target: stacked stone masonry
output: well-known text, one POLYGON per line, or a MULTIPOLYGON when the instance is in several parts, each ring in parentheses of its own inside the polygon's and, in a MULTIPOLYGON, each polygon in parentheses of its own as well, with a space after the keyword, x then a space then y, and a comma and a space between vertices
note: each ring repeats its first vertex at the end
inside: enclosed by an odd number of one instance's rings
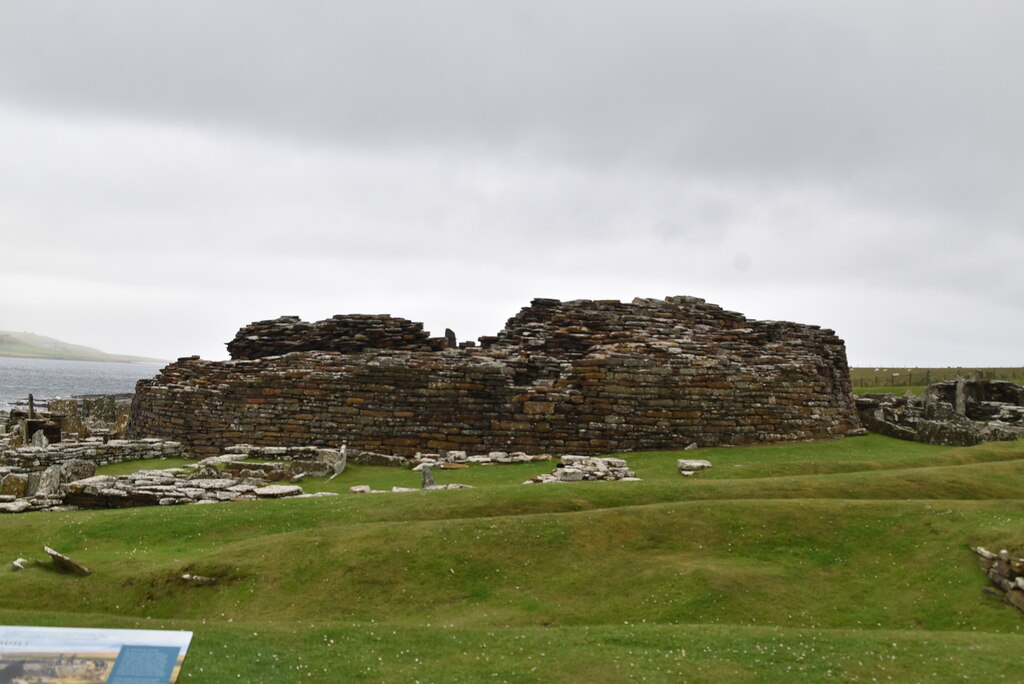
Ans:
POLYGON ((186 453, 181 443, 151 438, 136 441, 120 440, 111 440, 104 442, 100 439, 94 438, 79 442, 64 442, 50 445, 46 447, 24 447, 13 449, 0 449, 0 474, 9 468, 32 472, 45 470, 50 467, 71 460, 89 461, 98 466, 131 461, 169 458, 178 459, 186 457, 186 453))
POLYGON ((530 453, 587 454, 837 437, 860 427, 852 398, 844 343, 831 330, 793 323, 751 320, 689 296, 662 300, 606 301, 538 299, 510 320, 497 336, 480 338, 480 346, 452 345, 452 338, 428 338, 420 325, 385 316, 338 316, 312 325, 291 317, 245 326, 228 346, 234 358, 220 363, 189 357, 167 366, 156 378, 138 383, 128 437, 161 437, 182 442, 199 455, 215 454, 229 444, 246 443, 263 446, 328 445, 406 456, 429 450, 520 451, 530 453))
POLYGON ((294 316, 286 316, 273 320, 256 322, 242 328, 227 346, 232 359, 254 359, 300 351, 332 351, 346 354, 370 350, 434 351, 448 347, 448 340, 444 338, 429 338, 422 324, 386 315, 340 315, 314 323, 305 322, 294 316))

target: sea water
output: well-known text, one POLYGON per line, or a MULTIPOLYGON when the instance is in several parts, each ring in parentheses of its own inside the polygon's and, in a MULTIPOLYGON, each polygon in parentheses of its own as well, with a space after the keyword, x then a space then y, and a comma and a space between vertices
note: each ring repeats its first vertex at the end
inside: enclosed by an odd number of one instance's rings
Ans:
POLYGON ((165 364, 148 362, 123 363, 0 357, 0 411, 8 411, 14 401, 25 402, 30 393, 38 400, 61 398, 79 395, 134 393, 137 380, 154 377, 165 364))

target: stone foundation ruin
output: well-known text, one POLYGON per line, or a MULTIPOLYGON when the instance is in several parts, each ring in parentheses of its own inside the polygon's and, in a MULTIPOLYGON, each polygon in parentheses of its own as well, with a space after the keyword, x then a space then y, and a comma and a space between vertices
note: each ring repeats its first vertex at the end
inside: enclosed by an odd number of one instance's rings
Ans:
POLYGON ((928 385, 921 397, 909 393, 902 396, 891 394, 869 394, 856 397, 856 404, 864 426, 874 432, 893 437, 933 444, 955 446, 971 446, 988 441, 1011 441, 1024 436, 1024 387, 1007 381, 959 378, 928 385))
POLYGON ((290 316, 245 326, 228 346, 233 360, 217 362, 185 357, 137 386, 128 436, 173 439, 201 456, 215 454, 231 444, 349 446, 361 451, 407 456, 420 452, 455 450, 483 453, 494 451, 587 455, 638 450, 728 445, 838 437, 860 427, 851 392, 844 343, 830 330, 794 323, 752 320, 690 296, 660 300, 606 301, 537 299, 511 319, 498 335, 456 345, 454 333, 430 339, 420 324, 388 316, 338 316, 312 324, 290 316))

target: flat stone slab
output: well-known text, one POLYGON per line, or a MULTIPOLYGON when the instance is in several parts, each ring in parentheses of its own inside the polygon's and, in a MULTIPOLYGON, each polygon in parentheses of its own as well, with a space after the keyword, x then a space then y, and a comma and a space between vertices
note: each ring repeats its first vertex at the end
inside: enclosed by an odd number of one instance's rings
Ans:
POLYGON ((30 509, 30 502, 23 500, 16 501, 0 504, 0 513, 20 513, 30 509))
POLYGON ((45 545, 44 550, 52 559, 55 567, 62 572, 84 576, 90 575, 91 571, 87 568, 63 554, 45 545))
POLYGON ((269 485, 269 486, 258 488, 253 492, 257 497, 264 498, 279 498, 299 495, 303 493, 302 487, 293 485, 269 485))
POLYGON ((709 461, 700 459, 677 459, 677 468, 681 475, 688 477, 712 467, 712 465, 709 461))

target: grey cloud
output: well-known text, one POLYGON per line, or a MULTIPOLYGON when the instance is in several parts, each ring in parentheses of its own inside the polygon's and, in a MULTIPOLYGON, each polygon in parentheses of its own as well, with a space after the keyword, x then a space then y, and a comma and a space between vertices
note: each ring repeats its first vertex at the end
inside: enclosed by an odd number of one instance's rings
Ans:
MULTIPOLYGON (((851 358, 873 363, 893 343, 911 356, 944 334, 939 319, 955 309, 972 326, 993 330, 987 355, 1011 363, 1022 329, 1011 314, 1024 292, 1014 274, 1023 239, 1024 99, 1017 72, 1024 61, 1024 6, 1015 0, 880 2, 673 2, 540 1, 332 2, 67 1, 7 3, 0 12, 0 225, 7 249, 30 254, 46 235, 46 260, 14 262, 0 274, 0 288, 10 293, 27 284, 70 324, 73 335, 102 335, 88 324, 116 304, 140 327, 163 331, 158 354, 223 356, 220 344, 247 321, 292 312, 312 319, 350 310, 422 318, 434 332, 453 326, 463 338, 492 333, 533 296, 624 298, 690 293, 757 317, 796 319, 834 327, 850 341, 851 358)), ((947 333, 946 355, 982 353, 969 338, 947 333)), ((4 315, 26 321, 33 313, 2 299, 4 315)))
POLYGON ((851 173, 868 160, 908 152, 989 148, 988 153, 1012 160, 1012 150, 995 149, 994 139, 1014 140, 1024 97, 1015 86, 1024 12, 1016 2, 850 2, 584 3, 554 0, 541 3, 465 2, 397 3, 269 2, 25 3, 5 12, 3 90, 37 100, 200 122, 221 122, 352 142, 474 140, 485 145, 514 141, 566 149, 567 153, 649 157, 701 168, 843 166, 851 173))

